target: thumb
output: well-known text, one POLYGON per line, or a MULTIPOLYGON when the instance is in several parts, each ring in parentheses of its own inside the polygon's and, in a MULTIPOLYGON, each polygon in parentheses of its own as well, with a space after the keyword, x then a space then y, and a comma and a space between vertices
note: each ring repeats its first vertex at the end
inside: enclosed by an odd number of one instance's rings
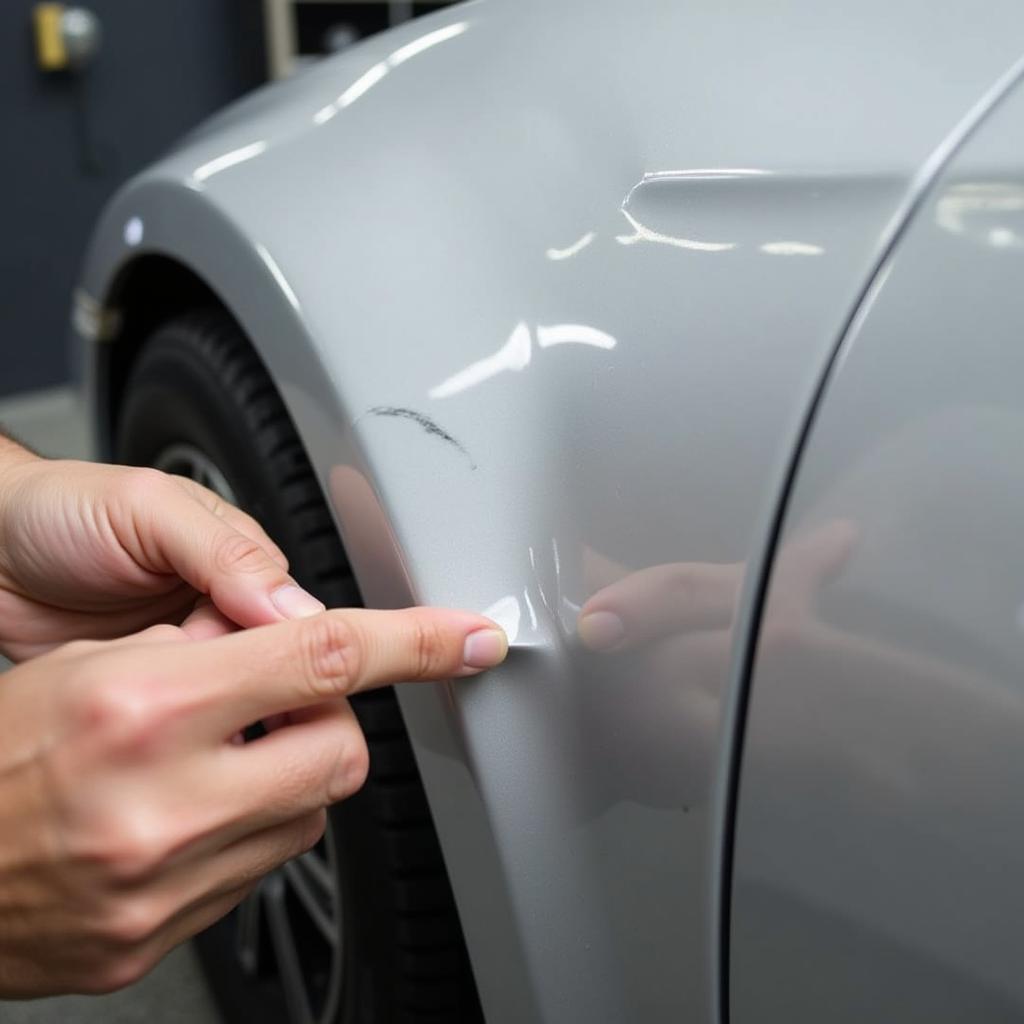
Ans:
POLYGON ((129 510, 128 539, 125 545, 141 565, 153 572, 177 575, 203 595, 207 595, 218 610, 238 625, 249 627, 309 616, 324 611, 324 604, 300 587, 282 567, 279 553, 250 532, 242 532, 227 517, 217 515, 182 489, 173 479, 161 474, 153 489, 151 500, 133 503, 129 510))

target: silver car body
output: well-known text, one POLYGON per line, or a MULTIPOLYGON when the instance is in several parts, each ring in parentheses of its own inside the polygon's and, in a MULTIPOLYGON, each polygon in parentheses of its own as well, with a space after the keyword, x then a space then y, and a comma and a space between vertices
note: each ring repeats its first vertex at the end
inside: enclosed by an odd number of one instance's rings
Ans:
POLYGON ((1022 520, 1020 357, 1024 98, 1016 87, 1024 41, 1021 4, 738 2, 477 0, 387 33, 232 107, 123 189, 107 208, 88 253, 75 312, 102 441, 116 396, 108 372, 136 267, 160 257, 190 268, 236 316, 275 378, 330 500, 368 604, 434 603, 486 610, 508 627, 514 646, 507 664, 478 681, 400 688, 400 701, 435 817, 488 1022, 718 1021, 807 1021, 859 1019, 970 1019, 979 1006, 1024 1011, 1015 867, 1024 837, 1012 814, 1023 771, 1020 604, 1024 574, 1013 530, 1022 520), (578 609, 604 585, 657 565, 680 565, 679 615, 662 599, 645 642, 627 653, 589 653, 577 638, 578 609), (812 594, 785 555, 831 522, 846 523, 851 551, 812 594), (725 625, 686 624, 708 566, 736 573, 725 625), (924 1008, 922 963, 956 976, 958 1002, 924 1008), (834 1002, 878 971, 885 959, 875 1003, 834 1002))

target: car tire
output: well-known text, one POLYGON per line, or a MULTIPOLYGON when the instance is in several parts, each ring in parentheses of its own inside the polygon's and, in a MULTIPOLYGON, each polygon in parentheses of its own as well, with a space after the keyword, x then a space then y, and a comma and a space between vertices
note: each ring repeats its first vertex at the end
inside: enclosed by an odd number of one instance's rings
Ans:
MULTIPOLYGON (((388 687, 351 700, 369 744, 371 766, 362 791, 330 810, 327 834, 308 863, 299 860, 265 879, 256 895, 196 939, 196 947, 213 995, 228 1023, 377 1024, 388 1022, 452 1024, 481 1021, 482 1016, 451 891, 429 809, 394 692, 388 687), (291 957, 284 946, 289 930, 297 956, 291 957)), ((257 518, 286 553, 295 579, 332 607, 360 605, 358 589, 321 490, 293 424, 270 377, 236 322, 222 309, 193 310, 161 325, 142 345, 127 379, 116 423, 115 455, 122 463, 178 469, 173 457, 179 456, 188 475, 224 491, 257 518)))

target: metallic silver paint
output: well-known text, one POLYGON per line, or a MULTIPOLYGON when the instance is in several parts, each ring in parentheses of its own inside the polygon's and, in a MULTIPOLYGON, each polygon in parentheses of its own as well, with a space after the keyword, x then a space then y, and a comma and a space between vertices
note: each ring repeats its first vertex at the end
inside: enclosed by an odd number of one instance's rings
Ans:
POLYGON ((82 281, 89 295, 105 297, 119 268, 143 253, 171 254, 205 279, 241 321, 278 383, 332 503, 367 601, 380 606, 423 601, 494 610, 516 633, 509 663, 480 681, 404 689, 400 697, 442 841, 489 1022, 713 1020, 720 772, 731 735, 720 708, 746 636, 726 627, 649 641, 628 655, 586 652, 575 634, 578 609, 603 585, 659 563, 757 565, 807 410, 845 322, 929 158, 1020 54, 1024 9, 1007 1, 979 15, 953 4, 709 4, 528 1, 466 4, 372 40, 221 115, 117 196, 98 227, 82 281), (411 417, 378 415, 380 408, 407 410, 437 425, 440 435, 411 417))
POLYGON ((739 803, 733 924, 731 1021, 1019 1021, 1024 1014, 1022 840, 1018 809, 1024 776, 1024 554, 1020 542, 1024 495, 1021 454, 1024 437, 1024 291, 1024 91, 1017 89, 955 158, 897 249, 843 353, 810 436, 791 500, 767 603, 753 682, 739 803), (843 521, 856 532, 853 548, 818 594, 804 590, 798 564, 810 538, 843 521))

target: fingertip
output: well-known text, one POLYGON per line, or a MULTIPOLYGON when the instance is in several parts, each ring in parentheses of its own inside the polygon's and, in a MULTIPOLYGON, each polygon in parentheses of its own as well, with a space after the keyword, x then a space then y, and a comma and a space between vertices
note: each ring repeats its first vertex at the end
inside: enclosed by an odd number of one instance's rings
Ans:
POLYGON ((608 610, 595 610, 581 615, 577 624, 577 632, 583 645, 596 652, 607 652, 617 647, 624 641, 626 634, 625 626, 620 616, 608 610))
POLYGON ((271 602, 282 617, 286 619, 296 619, 307 618, 324 612, 326 608, 324 603, 294 583, 289 583, 279 587, 271 593, 270 598, 271 602))
POLYGON ((472 632, 465 639, 463 655, 463 667, 474 672, 494 667, 504 661, 508 654, 509 644, 506 632, 494 623, 472 632))

